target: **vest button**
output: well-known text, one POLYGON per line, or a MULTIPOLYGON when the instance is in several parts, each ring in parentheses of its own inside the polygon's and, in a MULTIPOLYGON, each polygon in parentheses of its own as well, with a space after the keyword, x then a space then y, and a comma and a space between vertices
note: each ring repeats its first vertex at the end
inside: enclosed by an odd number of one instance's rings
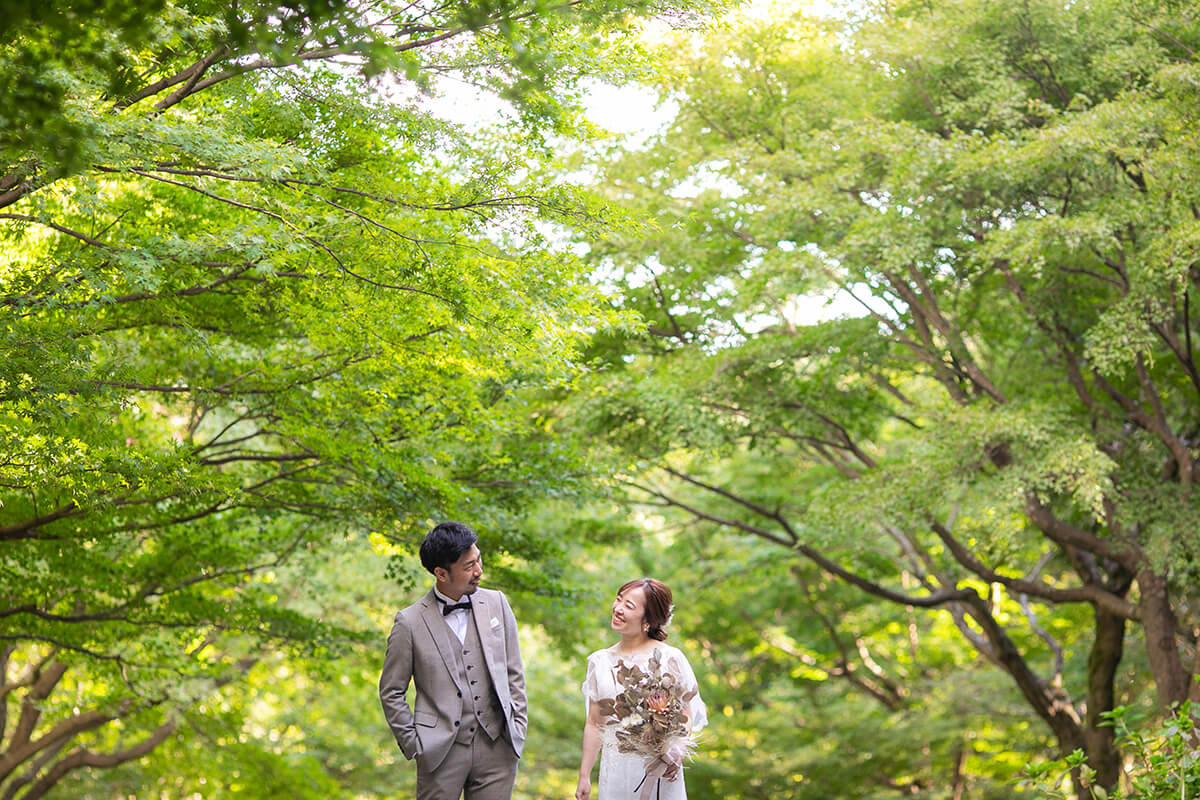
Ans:
POLYGON ((461 724, 460 723, 459 721, 455 721, 454 724, 455 727, 457 727, 461 724))

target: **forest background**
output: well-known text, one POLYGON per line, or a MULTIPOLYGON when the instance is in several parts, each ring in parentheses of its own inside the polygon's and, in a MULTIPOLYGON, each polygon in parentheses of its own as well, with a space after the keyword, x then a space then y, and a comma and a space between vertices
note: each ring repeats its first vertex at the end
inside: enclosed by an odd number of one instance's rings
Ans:
POLYGON ((479 531, 489 585, 507 592, 521 621, 532 727, 516 797, 569 798, 576 783, 585 653, 609 643, 608 600, 623 580, 648 573, 673 586, 678 606, 671 638, 692 657, 712 719, 687 780, 692 798, 1198 797, 1200 786, 1189 702, 1200 698, 1200 511, 1196 499, 1200 401, 1191 298, 1200 276, 1200 5, 1179 0, 909 0, 745 9, 683 2, 82 0, 69 4, 0 4, 0 798, 409 798, 415 778, 383 723, 375 687, 391 616, 428 587, 414 549, 434 519, 461 518, 479 531), (586 101, 607 83, 657 98, 664 125, 633 138, 613 137, 586 118, 586 101), (486 126, 447 120, 446 87, 498 115, 486 126))

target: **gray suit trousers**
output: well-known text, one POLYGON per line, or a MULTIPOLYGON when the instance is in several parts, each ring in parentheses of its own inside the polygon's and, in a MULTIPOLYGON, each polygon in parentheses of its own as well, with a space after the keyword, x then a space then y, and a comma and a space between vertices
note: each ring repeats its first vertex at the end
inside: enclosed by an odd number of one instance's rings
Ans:
POLYGON ((459 800, 461 790, 463 800, 511 800, 519 760, 506 733, 493 741, 479 728, 469 742, 457 742, 433 772, 424 768, 422 756, 417 756, 417 800, 459 800))

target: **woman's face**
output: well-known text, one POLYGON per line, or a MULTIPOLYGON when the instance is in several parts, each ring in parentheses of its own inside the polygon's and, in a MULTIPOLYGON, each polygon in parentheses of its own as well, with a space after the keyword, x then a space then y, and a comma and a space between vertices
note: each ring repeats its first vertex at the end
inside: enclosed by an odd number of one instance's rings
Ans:
POLYGON ((611 628, 615 631, 622 634, 644 633, 643 625, 645 613, 645 593, 642 587, 638 586, 630 589, 616 597, 612 606, 611 628))

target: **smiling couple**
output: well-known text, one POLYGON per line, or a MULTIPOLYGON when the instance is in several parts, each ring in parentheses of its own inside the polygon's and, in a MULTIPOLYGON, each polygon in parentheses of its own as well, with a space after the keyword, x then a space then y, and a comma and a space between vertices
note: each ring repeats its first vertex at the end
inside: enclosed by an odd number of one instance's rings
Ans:
MULTIPOLYGON (((420 600, 396 614, 378 687, 384 714, 403 754, 417 763, 417 800, 511 800, 528 724, 525 683, 515 618, 504 593, 480 587, 484 567, 476 536, 466 524, 443 521, 427 534, 420 548, 421 563, 434 577, 434 586, 420 600), (410 682, 416 688, 411 706, 405 696, 410 682)), ((677 682, 696 688, 696 678, 681 651, 665 643, 672 610, 670 589, 656 579, 644 578, 627 583, 616 593, 609 624, 621 639, 613 646, 589 655, 583 691, 588 705, 576 799, 590 800, 592 767, 601 755, 598 800, 635 798, 645 771, 642 757, 618 751, 614 728, 598 710, 622 690, 616 677, 621 664, 644 664, 655 654, 677 682)), ((686 800, 682 771, 677 763, 657 787, 661 800, 686 800)), ((695 732, 706 723, 704 704, 695 692, 684 714, 695 732)))

